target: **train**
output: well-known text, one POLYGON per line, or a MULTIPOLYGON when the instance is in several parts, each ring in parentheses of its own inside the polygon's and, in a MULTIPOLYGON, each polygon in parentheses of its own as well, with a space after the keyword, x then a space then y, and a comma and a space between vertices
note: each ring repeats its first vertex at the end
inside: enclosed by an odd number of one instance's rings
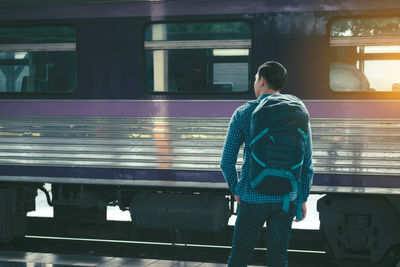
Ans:
POLYGON ((6 242, 23 235, 26 213, 34 209, 37 190, 43 190, 54 209, 54 218, 66 222, 77 221, 98 223, 105 220, 107 206, 113 205, 130 211, 133 223, 142 228, 219 231, 226 226, 234 206, 219 166, 224 140, 231 115, 238 106, 254 98, 252 84, 258 66, 268 60, 276 60, 287 68, 290 80, 282 92, 295 95, 302 99, 309 110, 312 130, 314 177, 311 192, 326 195, 318 201, 321 234, 326 240, 327 250, 341 266, 357 266, 354 261, 360 261, 362 266, 389 266, 399 259, 400 250, 400 72, 400 2, 396 0, 367 1, 357 0, 283 0, 158 0, 80 0, 2 0, 0 7, 0 241, 6 242), (51 192, 47 191, 43 184, 51 184, 51 192))

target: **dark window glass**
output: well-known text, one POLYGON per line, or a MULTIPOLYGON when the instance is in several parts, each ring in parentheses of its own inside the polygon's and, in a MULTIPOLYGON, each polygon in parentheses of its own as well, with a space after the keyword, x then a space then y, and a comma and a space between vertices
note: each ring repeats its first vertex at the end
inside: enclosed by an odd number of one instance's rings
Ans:
POLYGON ((0 92, 15 93, 25 93, 29 92, 33 93, 68 92, 73 91, 76 87, 77 80, 76 75, 76 37, 75 30, 70 27, 1 27, 0 32, 0 92))
POLYGON ((207 93, 230 92, 240 92, 247 91, 249 86, 249 63, 251 43, 250 39, 251 33, 249 24, 242 22, 220 22, 216 23, 188 23, 150 24, 146 29, 145 51, 147 87, 150 92, 188 92, 207 93))

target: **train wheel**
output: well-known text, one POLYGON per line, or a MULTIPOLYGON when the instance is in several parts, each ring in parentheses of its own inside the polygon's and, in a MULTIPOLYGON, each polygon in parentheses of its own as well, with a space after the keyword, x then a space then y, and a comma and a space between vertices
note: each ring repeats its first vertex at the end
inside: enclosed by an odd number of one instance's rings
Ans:
POLYGON ((329 247, 328 244, 326 247, 326 251, 329 256, 335 264, 338 267, 400 267, 400 251, 399 247, 389 250, 380 262, 371 262, 366 260, 346 259, 338 259, 333 255, 332 251, 329 247))
POLYGON ((395 267, 400 256, 400 245, 399 243, 400 231, 396 222, 399 221, 400 200, 398 197, 378 196, 331 195, 327 195, 318 201, 318 208, 320 220, 320 230, 327 244, 327 252, 338 267, 395 267))

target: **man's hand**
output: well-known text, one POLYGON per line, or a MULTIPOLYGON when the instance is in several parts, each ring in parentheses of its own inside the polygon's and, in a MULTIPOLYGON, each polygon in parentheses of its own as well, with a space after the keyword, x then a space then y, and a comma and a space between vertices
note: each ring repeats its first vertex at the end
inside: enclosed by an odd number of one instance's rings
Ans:
POLYGON ((297 220, 295 219, 292 221, 298 222, 303 221, 305 219, 307 212, 306 202, 303 202, 302 205, 302 215, 303 215, 301 220, 297 220))
POLYGON ((241 202, 241 200, 239 196, 235 194, 234 197, 237 203, 240 204, 241 202))

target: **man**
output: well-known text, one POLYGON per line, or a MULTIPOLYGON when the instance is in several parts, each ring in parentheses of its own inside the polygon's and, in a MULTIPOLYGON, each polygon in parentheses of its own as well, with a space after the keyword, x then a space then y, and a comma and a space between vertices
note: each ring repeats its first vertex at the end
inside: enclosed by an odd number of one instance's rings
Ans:
MULTIPOLYGON (((287 256, 287 249, 293 220, 295 215, 297 192, 290 192, 290 207, 288 212, 282 211, 283 196, 262 194, 257 192, 250 186, 249 179, 250 145, 251 144, 250 127, 251 115, 257 105, 246 103, 238 108, 232 116, 226 138, 221 161, 221 168, 230 190, 238 204, 238 212, 233 237, 232 250, 228 262, 228 267, 245 266, 250 262, 256 242, 259 237, 259 233, 265 222, 267 223, 267 267, 286 267, 288 263, 287 256), (236 163, 239 150, 244 141, 244 149, 242 171, 240 177, 237 176, 236 163)), ((288 78, 286 69, 278 62, 269 61, 260 66, 255 77, 254 90, 256 97, 260 100, 274 94, 278 94, 285 85, 288 78)), ((305 142, 305 153, 301 172, 302 196, 303 201, 302 206, 303 220, 306 214, 306 203, 309 193, 313 176, 311 134, 310 123, 305 142)))

